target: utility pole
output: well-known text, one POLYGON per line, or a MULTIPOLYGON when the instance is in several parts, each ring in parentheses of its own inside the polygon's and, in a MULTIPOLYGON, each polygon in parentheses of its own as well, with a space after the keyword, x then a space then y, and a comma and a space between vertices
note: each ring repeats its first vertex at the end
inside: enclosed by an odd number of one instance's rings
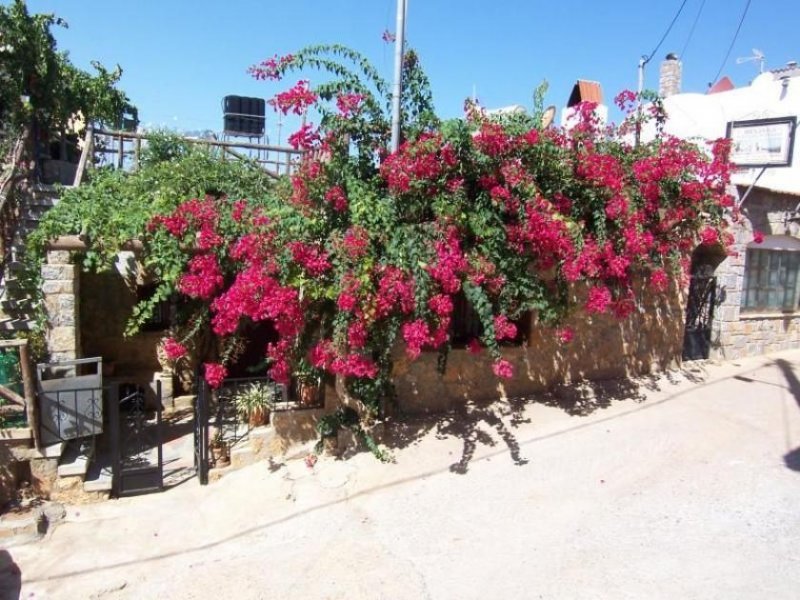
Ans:
POLYGON ((391 153, 397 152, 400 144, 401 98, 402 90, 402 78, 404 47, 406 13, 407 9, 407 0, 397 0, 397 7, 395 43, 394 86, 393 85, 392 109, 391 153))
POLYGON ((646 56, 642 56, 639 61, 638 66, 638 82, 637 105, 637 120, 635 128, 635 146, 638 147, 641 139, 642 104, 642 95, 644 87, 644 70, 651 57, 646 56))

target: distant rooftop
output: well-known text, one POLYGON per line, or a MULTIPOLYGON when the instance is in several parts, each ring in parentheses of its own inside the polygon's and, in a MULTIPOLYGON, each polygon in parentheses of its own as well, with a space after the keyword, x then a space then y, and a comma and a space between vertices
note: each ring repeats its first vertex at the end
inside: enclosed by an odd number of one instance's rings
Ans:
POLYGON ((582 80, 578 80, 574 86, 567 103, 567 107, 572 107, 582 102, 594 102, 602 105, 603 101, 602 91, 600 83, 594 81, 582 80))

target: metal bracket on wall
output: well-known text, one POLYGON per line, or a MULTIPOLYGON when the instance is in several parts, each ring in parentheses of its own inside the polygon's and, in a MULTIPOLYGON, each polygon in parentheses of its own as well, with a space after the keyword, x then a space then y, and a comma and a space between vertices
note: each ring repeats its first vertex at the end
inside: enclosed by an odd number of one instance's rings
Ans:
POLYGON ((742 197, 739 202, 739 207, 741 207, 746 199, 752 191, 755 186, 768 167, 764 165, 761 169, 759 173, 748 188, 745 193, 742 197))

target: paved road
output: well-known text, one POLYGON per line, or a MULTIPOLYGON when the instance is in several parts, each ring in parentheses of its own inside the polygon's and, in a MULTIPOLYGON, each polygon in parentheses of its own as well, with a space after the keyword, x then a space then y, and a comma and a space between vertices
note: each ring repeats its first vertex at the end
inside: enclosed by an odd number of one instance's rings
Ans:
POLYGON ((171 598, 303 599, 326 598, 446 599, 497 598, 799 598, 800 586, 800 350, 787 353, 721 365, 702 365, 661 378, 603 389, 579 403, 570 389, 544 403, 506 403, 467 410, 456 418, 409 424, 398 431, 394 464, 384 465, 364 454, 345 460, 321 459, 312 470, 300 459, 243 469, 204 489, 190 482, 163 494, 68 509, 68 519, 40 542, 8 549, 22 573, 21 598, 171 598))

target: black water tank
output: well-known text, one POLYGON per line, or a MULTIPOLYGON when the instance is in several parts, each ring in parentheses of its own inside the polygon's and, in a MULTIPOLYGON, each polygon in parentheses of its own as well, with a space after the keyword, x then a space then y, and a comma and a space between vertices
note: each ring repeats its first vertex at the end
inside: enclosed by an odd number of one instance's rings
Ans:
POLYGON ((224 131, 225 135, 256 137, 263 136, 265 129, 265 100, 260 98, 245 97, 230 95, 224 98, 223 106, 224 116, 224 131))

